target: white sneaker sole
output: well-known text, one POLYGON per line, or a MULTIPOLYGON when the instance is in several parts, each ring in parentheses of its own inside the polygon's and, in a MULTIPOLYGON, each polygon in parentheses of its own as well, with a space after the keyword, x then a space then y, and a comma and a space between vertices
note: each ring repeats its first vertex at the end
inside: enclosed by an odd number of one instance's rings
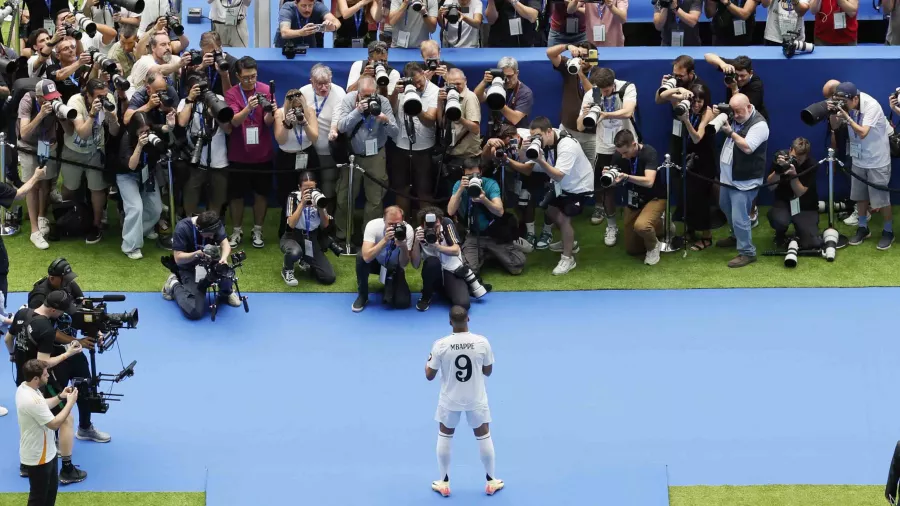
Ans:
POLYGON ((557 276, 563 275, 566 274, 572 270, 577 266, 577 263, 573 263, 571 267, 563 271, 558 271, 555 269, 552 271, 552 275, 557 276))

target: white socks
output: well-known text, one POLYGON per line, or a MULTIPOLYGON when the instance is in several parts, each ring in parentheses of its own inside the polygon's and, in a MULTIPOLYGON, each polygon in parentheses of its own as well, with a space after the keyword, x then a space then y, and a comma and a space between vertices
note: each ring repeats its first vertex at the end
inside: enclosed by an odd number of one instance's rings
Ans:
MULTIPOLYGON (((485 435, 477 438, 479 449, 480 457, 489 480, 494 478, 495 456, 494 448, 490 433, 485 435)), ((449 451, 448 453, 448 462, 449 460, 449 451)))
POLYGON ((543 229, 543 233, 546 234, 552 235, 552 224, 544 224, 543 229))
POLYGON ((535 232, 535 226, 534 222, 530 222, 525 224, 527 233, 533 235, 535 232))
MULTIPOLYGON (((448 476, 448 471, 451 458, 451 444, 453 435, 450 435, 439 432, 436 450, 440 475, 439 480, 446 480, 448 476)), ((493 448, 491 448, 492 461, 493 463, 493 448)))

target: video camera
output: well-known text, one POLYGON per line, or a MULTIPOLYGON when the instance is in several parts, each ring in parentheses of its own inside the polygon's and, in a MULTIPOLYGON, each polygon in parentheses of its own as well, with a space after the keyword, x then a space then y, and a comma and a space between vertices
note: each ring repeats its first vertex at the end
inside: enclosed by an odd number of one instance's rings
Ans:
POLYGON ((205 255, 200 261, 199 265, 203 267, 206 272, 206 280, 209 284, 207 293, 210 306, 211 320, 215 321, 217 312, 218 286, 224 280, 231 280, 234 289, 243 303, 245 313, 249 312, 248 298, 240 294, 236 269, 242 266, 247 257, 244 251, 233 252, 230 257, 231 264, 221 263, 221 250, 218 245, 208 244, 202 249, 205 255))

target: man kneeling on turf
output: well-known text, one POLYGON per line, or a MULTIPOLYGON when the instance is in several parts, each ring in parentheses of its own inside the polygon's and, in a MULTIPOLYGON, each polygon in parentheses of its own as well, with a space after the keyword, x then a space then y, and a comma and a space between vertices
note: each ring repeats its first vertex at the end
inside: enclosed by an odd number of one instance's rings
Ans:
POLYGON ((405 222, 402 209, 397 206, 389 206, 384 211, 384 217, 372 220, 365 227, 362 247, 356 258, 356 269, 358 289, 358 296, 352 306, 352 312, 361 312, 368 302, 368 279, 371 274, 378 274, 380 282, 385 285, 384 302, 395 309, 408 309, 411 303, 411 296, 404 269, 409 263, 414 237, 413 228, 405 222))

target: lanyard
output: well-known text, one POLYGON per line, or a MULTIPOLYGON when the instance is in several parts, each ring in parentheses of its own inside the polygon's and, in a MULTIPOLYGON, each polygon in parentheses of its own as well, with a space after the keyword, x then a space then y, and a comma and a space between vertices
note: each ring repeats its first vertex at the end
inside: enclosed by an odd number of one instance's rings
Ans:
POLYGON ((147 153, 142 153, 142 165, 146 167, 148 163, 147 160, 148 160, 148 156, 147 153))
POLYGON ((75 85, 80 87, 80 83, 78 81, 75 76, 75 73, 73 73, 69 78, 75 85))
POLYGON ((52 13, 51 6, 51 0, 45 0, 46 8, 47 6, 48 13, 52 13))
POLYGON ((605 12, 605 4, 601 2, 597 2, 597 9, 598 17, 602 20, 603 17, 605 12))
POLYGON ((200 249, 200 248, 204 243, 202 242, 202 238, 198 233, 198 229, 194 223, 195 248, 200 249))
POLYGON ((301 127, 299 130, 299 135, 298 133, 298 129, 296 124, 292 130, 297 140, 300 147, 302 148, 303 140, 303 130, 301 127))
POLYGON ((388 249, 388 251, 386 257, 385 256, 384 266, 388 266, 390 262, 391 257, 395 248, 394 242, 393 241, 389 244, 388 249))
POLYGON ((631 175, 636 175, 637 168, 640 154, 639 150, 632 162, 631 165, 632 166, 631 175))
POLYGON ((516 87, 512 94, 507 98, 507 106, 511 109, 515 109, 518 97, 518 94, 520 83, 517 83, 516 87))
POLYGON ((698 115, 690 114, 690 122, 692 126, 696 129, 698 128, 700 120, 700 115, 698 115))
POLYGON ((321 106, 319 105, 318 100, 318 95, 316 95, 314 90, 313 89, 314 105, 316 112, 317 117, 318 117, 324 107, 324 106, 327 101, 329 95, 327 94, 323 99, 321 106))
POLYGON ((355 24, 356 30, 355 34, 358 36, 360 32, 359 32, 363 19, 363 8, 361 8, 354 16, 355 20, 355 24))
POLYGON ((555 147, 550 149, 547 152, 547 161, 549 165, 554 166, 555 166, 556 156, 556 151, 555 147))
POLYGON ((297 29, 300 29, 307 24, 309 20, 300 16, 299 10, 295 6, 294 13, 294 17, 296 20, 298 24, 297 29))
MULTIPOLYGON (((248 127, 256 126, 255 121, 254 115, 257 114, 255 110, 249 114, 248 119, 250 123, 248 127)), ((240 95, 242 99, 245 106, 249 105, 248 104, 248 100, 245 94, 246 92, 241 87, 239 96, 240 95)), ((253 93, 256 94, 256 89, 254 89, 253 93)))
MULTIPOLYGON (((585 93, 582 81, 580 77, 576 76, 577 83, 579 92, 579 97, 582 99, 585 93)), ((588 72, 587 78, 589 79, 593 68, 588 72)))
MULTIPOLYGON (((857 116, 857 117, 856 121, 861 127, 863 123, 863 118, 864 116, 861 110, 857 111, 855 111, 857 116)), ((847 128, 852 134, 854 136, 858 139, 860 139, 859 135, 856 131, 851 128, 847 128)))
POLYGON ((212 68, 208 68, 209 89, 211 89, 215 86, 217 78, 219 77, 218 72, 214 72, 212 68))
POLYGON ((310 211, 309 207, 305 207, 303 211, 304 211, 305 229, 304 233, 305 232, 307 236, 311 233, 310 226, 310 211))

